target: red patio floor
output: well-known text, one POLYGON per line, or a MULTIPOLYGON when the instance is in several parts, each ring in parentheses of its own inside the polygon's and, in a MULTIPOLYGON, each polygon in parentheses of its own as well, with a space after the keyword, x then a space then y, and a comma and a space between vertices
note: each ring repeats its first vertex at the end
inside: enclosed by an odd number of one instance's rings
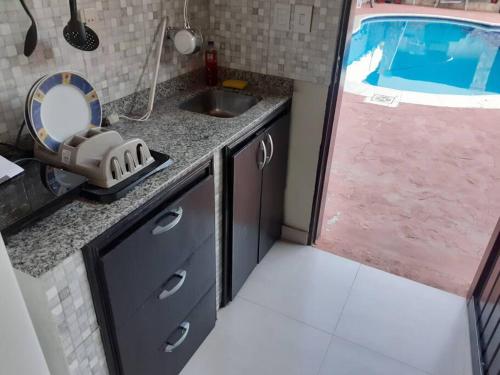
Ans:
MULTIPOLYGON (((363 103, 363 97, 345 93, 330 172, 322 226, 316 247, 459 295, 466 294, 500 213, 500 110, 464 109, 425 106, 401 103, 396 109, 363 103)), ((365 5, 355 14, 410 13, 442 15, 500 23, 500 14, 391 4, 376 4, 373 9, 365 5)))
POLYGON ((465 296, 500 213, 500 110, 464 109, 403 104, 393 108, 363 103, 363 97, 350 94, 344 94, 330 175, 322 229, 316 247, 442 289, 465 296))

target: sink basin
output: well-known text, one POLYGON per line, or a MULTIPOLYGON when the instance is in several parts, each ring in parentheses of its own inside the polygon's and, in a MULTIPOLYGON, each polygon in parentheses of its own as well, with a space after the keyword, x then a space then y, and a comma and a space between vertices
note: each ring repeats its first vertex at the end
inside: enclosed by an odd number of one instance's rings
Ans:
POLYGON ((203 92, 188 100, 180 105, 181 109, 197 113, 205 114, 210 116, 222 118, 231 118, 239 116, 257 104, 260 100, 258 97, 226 90, 215 89, 203 92))

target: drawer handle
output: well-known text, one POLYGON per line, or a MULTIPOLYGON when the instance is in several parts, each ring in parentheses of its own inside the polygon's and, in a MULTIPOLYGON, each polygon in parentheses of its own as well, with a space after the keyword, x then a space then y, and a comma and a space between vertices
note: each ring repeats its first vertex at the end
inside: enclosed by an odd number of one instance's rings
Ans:
POLYGON ((267 157, 266 164, 269 164, 271 161, 274 155, 274 142, 272 137, 271 134, 267 134, 268 141, 270 146, 270 150, 269 154, 271 154, 267 157))
POLYGON ((182 207, 177 208, 172 210, 159 220, 157 221, 161 221, 165 218, 169 216, 174 216, 175 218, 169 223, 163 226, 159 225, 155 227, 152 231, 152 234, 156 236, 164 233, 167 232, 172 229, 179 223, 181 219, 183 214, 183 210, 182 207))
POLYGON ((263 139, 260 142, 258 160, 258 166, 259 170, 262 170, 265 166, 268 159, 267 147, 263 139), (262 160, 260 160, 260 154, 262 151, 262 160))
POLYGON ((179 291, 183 285, 186 279, 187 273, 188 272, 184 270, 180 270, 176 272, 175 272, 171 279, 174 277, 179 277, 180 279, 179 281, 172 289, 168 290, 166 289, 161 292, 158 297, 159 300, 163 300, 173 295, 179 291))
POLYGON ((175 343, 171 345, 167 340, 167 344, 165 347, 164 352, 166 353, 170 353, 172 352, 182 344, 186 339, 188 335, 190 328, 190 323, 188 322, 184 322, 179 325, 178 329, 182 329, 184 331, 182 335, 179 340, 175 343))

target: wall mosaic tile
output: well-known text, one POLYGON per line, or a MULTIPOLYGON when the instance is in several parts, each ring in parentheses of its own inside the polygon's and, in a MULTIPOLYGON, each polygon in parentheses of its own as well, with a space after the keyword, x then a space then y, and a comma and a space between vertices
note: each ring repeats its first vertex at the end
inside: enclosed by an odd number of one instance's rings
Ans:
POLYGON ((84 341, 68 359, 70 363, 68 367, 70 375, 108 375, 109 373, 105 356, 100 335, 100 331, 98 329, 84 341))
MULTIPOLYGON (((148 58, 162 15, 168 15, 170 26, 182 25, 183 0, 78 0, 80 9, 96 9, 97 21, 92 26, 101 38, 101 45, 97 51, 89 53, 78 51, 67 44, 62 36, 62 30, 69 18, 69 8, 67 0, 26 0, 36 19, 39 30, 39 46, 29 59, 22 54, 25 34, 30 22, 17 0, 1 0, 0 5, 0 142, 12 142, 21 123, 24 98, 34 81, 45 74, 66 69, 83 72, 95 85, 104 104, 110 102, 147 87, 153 75, 153 57, 148 58)), ((201 30, 207 38, 215 41, 220 52, 220 66, 320 83, 328 83, 333 60, 340 4, 339 0, 190 0, 190 13, 193 25, 201 30), (272 24, 275 3, 291 4, 293 20, 295 5, 310 5, 314 7, 311 32, 306 34, 290 31, 275 30, 272 24)), ((166 44, 159 78, 162 82, 203 66, 203 54, 191 58, 176 53, 171 42, 166 44)))
MULTIPOLYGON (((299 5, 313 5, 313 11, 311 33, 301 33, 293 31, 293 24, 290 31, 270 30, 269 57, 266 73, 280 76, 317 83, 329 84, 333 63, 336 44, 336 38, 341 4, 341 0, 277 0, 276 3, 299 5)), ((294 5, 292 11, 291 19, 294 20, 294 5)))
MULTIPOLYGON (((153 74, 154 57, 146 60, 162 15, 169 15, 169 26, 182 26, 183 0, 78 0, 79 9, 91 8, 97 11, 97 21, 92 27, 100 37, 101 45, 97 51, 88 53, 77 50, 68 45, 62 35, 62 31, 69 18, 69 6, 67 0, 25 0, 38 23, 39 43, 35 53, 28 59, 22 54, 25 35, 30 23, 18 0, 1 0, 0 5, 0 141, 12 142, 22 120, 22 110, 25 96, 34 81, 45 74, 64 69, 76 70, 86 74, 96 87, 103 102, 110 102, 134 92, 136 87, 143 88, 147 87, 153 74), (144 66, 148 67, 143 75, 144 66)), ((159 78, 161 82, 203 66, 202 54, 192 57, 182 56, 175 51, 171 43, 166 43, 159 78)), ((209 22, 208 5, 207 0, 190 0, 190 11, 192 24, 208 34, 209 22)))
POLYGON ((269 48, 271 5, 272 1, 266 0, 210 0, 210 36, 216 43, 220 57, 220 65, 228 67, 266 74, 269 48))
POLYGON ((90 290, 82 254, 81 252, 77 252, 52 270, 44 274, 40 279, 42 289, 45 290, 45 295, 50 313, 50 319, 54 324, 56 328, 55 333, 62 351, 70 374, 107 374, 107 366, 90 290))
POLYGON ((228 67, 318 83, 328 84, 330 79, 336 43, 336 39, 341 2, 340 0, 277 0, 273 1, 257 0, 210 0, 210 36, 215 42, 220 51, 221 64, 228 67), (273 25, 274 13, 276 4, 287 4, 291 6, 291 20, 294 19, 295 5, 308 5, 313 6, 311 33, 301 33, 293 31, 292 22, 289 31, 276 30, 273 25))
POLYGON ((222 262, 223 242, 223 178, 223 152, 221 151, 215 153, 213 160, 214 176, 215 200, 215 214, 216 218, 215 225, 216 259, 216 305, 218 309, 222 298, 223 268, 222 262))
POLYGON ((40 279, 45 292, 52 319, 57 328, 57 335, 60 340, 64 354, 68 358, 75 352, 78 347, 98 329, 97 321, 93 307, 92 298, 89 285, 87 279, 86 271, 81 252, 77 252, 74 256, 68 258, 62 263, 49 272, 45 273, 40 279))

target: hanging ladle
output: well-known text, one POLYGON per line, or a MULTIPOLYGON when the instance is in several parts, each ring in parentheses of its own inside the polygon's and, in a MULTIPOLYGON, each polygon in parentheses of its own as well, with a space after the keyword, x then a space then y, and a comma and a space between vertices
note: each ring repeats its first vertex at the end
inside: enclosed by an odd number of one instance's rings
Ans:
POLYGON ((31 56, 35 49, 37 45, 38 38, 36 22, 35 22, 34 18, 23 0, 19 0, 22 6, 30 19, 32 23, 26 34, 24 49, 24 55, 27 57, 31 56))
POLYGON ((64 37, 69 44, 78 49, 85 51, 92 51, 98 48, 99 44, 99 38, 95 32, 81 21, 76 4, 76 0, 69 0, 71 17, 68 23, 63 30, 64 37))

